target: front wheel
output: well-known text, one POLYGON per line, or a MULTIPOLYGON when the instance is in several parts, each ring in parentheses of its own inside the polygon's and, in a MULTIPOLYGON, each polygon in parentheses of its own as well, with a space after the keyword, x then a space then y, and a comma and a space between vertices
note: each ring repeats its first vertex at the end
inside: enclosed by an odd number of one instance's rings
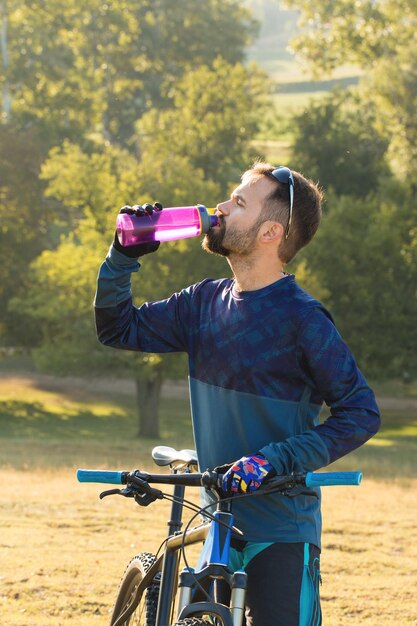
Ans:
POLYGON ((156 621, 156 614, 159 596, 160 580, 160 572, 156 574, 151 583, 138 594, 137 593, 138 587, 151 566, 155 563, 155 556, 148 553, 141 553, 132 559, 123 575, 110 622, 110 626, 114 625, 119 617, 130 607, 135 609, 120 623, 120 626, 154 626, 156 621))

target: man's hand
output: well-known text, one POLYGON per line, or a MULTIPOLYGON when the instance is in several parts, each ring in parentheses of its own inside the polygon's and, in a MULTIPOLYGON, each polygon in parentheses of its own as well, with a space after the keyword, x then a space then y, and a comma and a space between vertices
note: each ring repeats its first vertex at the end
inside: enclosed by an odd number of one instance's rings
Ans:
MULTIPOLYGON (((117 233, 115 233, 113 245, 121 253, 130 258, 137 258, 156 251, 159 247, 160 243, 159 241, 147 242, 131 246, 122 246, 117 236, 117 233)), ((130 215, 135 215, 139 217, 146 217, 151 215, 155 211, 161 211, 163 208, 161 204, 156 202, 152 206, 149 202, 143 205, 125 206, 120 209, 119 213, 126 213, 130 215)))
POLYGON ((255 492, 267 478, 277 473, 269 462, 261 453, 257 454, 242 458, 235 462, 229 470, 224 475, 222 481, 222 488, 224 492, 241 493, 255 492))

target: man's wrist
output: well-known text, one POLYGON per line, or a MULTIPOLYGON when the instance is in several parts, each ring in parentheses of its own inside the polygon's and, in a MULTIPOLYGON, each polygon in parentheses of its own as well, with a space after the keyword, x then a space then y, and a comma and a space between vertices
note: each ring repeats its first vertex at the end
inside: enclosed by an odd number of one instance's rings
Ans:
POLYGON ((280 475, 284 474, 284 467, 282 462, 277 460, 276 456, 271 455, 271 451, 269 449, 269 445, 259 450, 259 453, 268 461, 275 471, 276 475, 280 475))
POLYGON ((121 268, 131 269, 132 271, 136 271, 140 266, 138 258, 128 257, 118 250, 116 248, 112 242, 107 255, 107 259, 115 266, 121 268))

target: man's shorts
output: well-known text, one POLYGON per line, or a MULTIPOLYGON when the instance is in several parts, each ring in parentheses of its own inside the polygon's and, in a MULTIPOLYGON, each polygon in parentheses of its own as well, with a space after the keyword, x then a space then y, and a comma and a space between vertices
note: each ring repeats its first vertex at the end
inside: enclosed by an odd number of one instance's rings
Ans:
POLYGON ((320 551, 316 546, 305 543, 276 543, 262 544, 232 540, 230 566, 233 571, 244 569, 248 575, 248 586, 246 598, 246 626, 266 626, 270 624, 277 626, 320 626, 322 622, 319 591, 320 581, 320 551))

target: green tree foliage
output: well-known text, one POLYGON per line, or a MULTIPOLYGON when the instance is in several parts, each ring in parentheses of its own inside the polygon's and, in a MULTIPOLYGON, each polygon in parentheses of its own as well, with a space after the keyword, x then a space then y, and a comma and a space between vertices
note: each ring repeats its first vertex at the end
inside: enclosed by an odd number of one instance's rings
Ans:
POLYGON ((417 97, 417 54, 416 37, 417 5, 413 0, 375 2, 371 0, 319 0, 314 3, 303 0, 295 0, 290 6, 301 11, 301 25, 305 27, 293 46, 308 61, 315 75, 349 63, 359 66, 364 73, 355 97, 331 96, 320 105, 313 105, 295 120, 294 126, 298 125, 294 149, 308 173, 312 172, 330 190, 323 222, 317 237, 302 255, 307 266, 327 293, 324 297, 349 343, 368 374, 380 378, 415 373, 417 363, 410 347, 416 342, 416 224, 415 194, 417 187, 417 127, 415 121, 417 97))
POLYGON ((103 233, 109 231, 110 224, 114 228, 114 209, 119 205, 126 204, 129 197, 137 192, 138 183, 137 174, 138 163, 136 158, 126 150, 110 144, 104 144, 89 152, 85 151, 77 144, 65 141, 61 147, 52 148, 47 159, 43 164, 40 178, 48 182, 44 195, 58 202, 60 210, 65 211, 69 218, 69 223, 73 228, 82 219, 91 215, 98 218, 93 227, 103 233))
POLYGON ((47 246, 50 225, 54 218, 53 209, 42 198, 43 183, 38 177, 44 153, 44 149, 35 131, 27 132, 25 138, 10 126, 0 125, 0 244, 2 261, 0 265, 0 335, 4 343, 26 345, 34 340, 34 329, 26 324, 22 324, 22 320, 18 315, 9 316, 7 310, 7 302, 21 286, 25 276, 28 264, 47 246))
MULTIPOLYGON (((243 59, 245 47, 255 33, 256 25, 249 13, 237 0, 183 0, 174 3, 169 0, 120 0, 110 3, 64 0, 35 0, 29 4, 18 0, 1 0, 0 5, 0 157, 0 200, 3 261, 0 277, 0 341, 10 343, 23 341, 22 322, 17 313, 7 317, 7 302, 28 279, 26 267, 42 250, 56 247, 61 233, 73 231, 87 206, 117 206, 121 200, 115 198, 112 176, 103 174, 101 188, 95 188, 96 198, 91 197, 86 184, 86 175, 93 175, 85 161, 102 159, 103 144, 120 145, 133 152, 136 146, 133 138, 137 119, 154 106, 163 107, 172 106, 173 88, 182 77, 203 63, 210 64, 220 56, 233 64, 243 59), (78 171, 43 172, 50 182, 46 198, 41 194, 45 186, 38 176, 41 164, 52 146, 56 146, 55 170, 68 163, 65 149, 59 156, 62 145, 66 140, 83 150, 85 167, 79 166, 78 171), (59 175, 59 190, 53 187, 54 175, 59 175)), ((36 340, 37 330, 24 323, 26 344, 36 340)), ((187 169, 189 162, 186 154, 177 165, 187 169)), ((126 187, 135 188, 130 181, 126 181, 126 187)))
POLYGON ((22 128, 32 125, 42 128, 52 145, 64 137, 81 142, 87 133, 124 144, 129 143, 135 122, 147 109, 163 106, 170 97, 170 90, 177 80, 192 68, 205 63, 210 63, 219 55, 231 63, 242 61, 245 47, 255 32, 255 22, 237 0, 182 0, 176 3, 169 0, 120 0, 106 4, 98 0, 35 0, 27 4, 16 0, 2 0, 5 8, 0 18, 8 28, 7 49, 9 62, 5 73, 0 78, 0 89, 7 85, 12 102, 11 115, 22 128))
POLYGON ((268 84, 264 74, 254 67, 246 68, 239 64, 232 66, 218 57, 211 67, 205 66, 188 73, 176 86, 173 90, 172 106, 167 110, 161 111, 154 109, 143 117, 138 125, 139 149, 143 164, 148 163, 151 170, 153 160, 157 154, 161 158, 163 154, 167 164, 172 162, 172 154, 189 160, 193 167, 201 168, 207 178, 217 182, 224 194, 232 181, 236 181, 242 172, 255 157, 256 153, 251 149, 249 139, 256 134, 262 112, 265 108, 265 96, 268 92, 268 84))
POLYGON ((336 322, 367 375, 382 379, 415 371, 417 363, 414 347, 417 341, 417 327, 415 323, 417 316, 417 256, 416 235, 417 211, 412 193, 405 191, 398 183, 386 182, 377 193, 371 194, 366 198, 340 197, 330 194, 328 200, 329 208, 316 238, 304 252, 309 267, 327 293, 324 300, 334 315, 336 322))
MULTIPOLYGON (((113 237, 117 208, 125 204, 157 199, 168 205, 204 203, 214 205, 250 159, 249 141, 254 130, 265 81, 254 69, 245 70, 241 64, 245 49, 255 31, 255 22, 237 0, 133 0, 121 0, 111 3, 58 0, 23 3, 18 0, 3 0, 0 13, 3 70, 0 79, 3 124, 9 128, 13 125, 26 139, 28 130, 35 129, 44 144, 52 148, 39 176, 35 169, 37 189, 47 186, 40 204, 48 208, 41 217, 32 199, 20 194, 19 181, 11 179, 10 188, 2 188, 2 198, 19 198, 25 205, 17 209, 18 217, 8 231, 8 250, 19 244, 27 247, 19 266, 24 277, 17 292, 5 288, 4 303, 12 295, 9 307, 12 319, 24 319, 36 329, 35 359, 41 368, 58 373, 109 372, 136 377, 147 434, 157 434, 157 402, 163 377, 185 372, 181 361, 153 355, 127 355, 100 347, 95 338, 91 308, 98 266, 113 237), (159 124, 156 110, 165 110, 169 133, 147 138, 141 128, 155 129, 152 123, 159 124), (19 221, 27 216, 33 235, 22 238, 19 221), (149 116, 139 127, 140 138, 135 142, 135 124, 147 111, 149 116), (43 226, 45 237, 40 237, 37 226, 43 226), (33 239, 37 246, 25 245, 33 239)), ((217 275, 220 265, 219 261, 202 253, 198 242, 186 241, 171 245, 166 243, 141 272, 141 299, 158 299, 208 274, 217 275)))
POLYGON ((395 158, 396 170, 417 185, 417 126, 415 122, 415 114, 417 102, 417 3, 413 0, 386 0, 379 2, 372 0, 318 0, 313 3, 308 0, 295 0, 290 6, 301 11, 302 34, 294 41, 294 49, 308 61, 315 72, 331 70, 340 65, 352 63, 366 70, 362 86, 365 102, 375 102, 380 126, 392 141, 391 154, 395 158))
POLYGON ((389 174, 389 169, 386 161, 387 139, 376 131, 376 115, 374 107, 364 104, 358 96, 345 91, 331 93, 319 102, 313 102, 303 111, 294 117, 292 125, 294 129, 293 151, 297 159, 297 166, 307 173, 310 178, 319 181, 326 190, 330 188, 337 194, 364 197, 377 188, 381 179, 389 174))
POLYGON ((318 0, 313 3, 309 0, 291 0, 291 8, 300 11, 300 24, 303 32, 294 40, 293 45, 297 52, 310 61, 315 67, 328 70, 350 62, 366 69, 375 64, 382 58, 393 58, 415 45, 416 37, 415 23, 417 10, 414 0, 318 0))
MULTIPOLYGON (((95 338, 91 308, 99 260, 103 259, 113 236, 117 206, 159 199, 166 207, 202 203, 212 207, 221 199, 226 180, 223 170, 236 174, 243 165, 243 156, 249 155, 249 134, 242 135, 241 125, 248 122, 262 99, 257 80, 253 80, 253 72, 216 61, 218 79, 214 79, 215 71, 205 67, 191 74, 196 95, 185 99, 190 90, 190 76, 179 83, 177 105, 168 111, 171 126, 169 136, 158 126, 156 113, 150 112, 141 127, 154 129, 152 133, 141 133, 140 161, 125 150, 110 145, 90 154, 67 142, 62 148, 54 148, 42 170, 42 178, 48 181, 46 195, 55 199, 73 216, 74 232, 63 238, 57 250, 43 253, 32 265, 31 286, 21 298, 14 301, 13 307, 38 320, 43 330, 43 341, 34 354, 40 367, 57 372, 104 371, 135 378, 141 401, 141 433, 157 435, 157 400, 164 376, 184 375, 184 361, 158 355, 126 354, 100 347, 95 338), (188 151, 180 132, 187 134, 187 128, 198 129, 202 111, 198 96, 202 91, 205 84, 205 111, 210 120, 202 136, 191 132, 188 151), (246 93, 248 110, 242 108, 239 121, 229 128, 242 91, 246 93), (204 152, 206 144, 216 148, 216 159, 210 172, 212 154, 208 155, 206 168, 197 146, 204 152), (228 96, 219 107, 216 98, 220 87, 228 87, 228 96), (220 184, 210 176, 216 173, 223 174, 220 184), (143 425, 152 425, 153 431, 143 425)), ((145 259, 140 273, 137 305, 144 301, 168 297, 172 292, 207 276, 216 277, 226 272, 224 262, 202 252, 199 241, 186 240, 162 245, 152 259, 145 259)))
MULTIPOLYGON (((184 375, 185 361, 157 355, 127 354, 101 347, 96 340, 91 309, 98 266, 113 238, 117 206, 158 199, 166 206, 194 204, 200 202, 213 207, 221 198, 221 186, 213 180, 184 153, 176 153, 176 142, 167 145, 166 136, 149 138, 142 146, 142 157, 140 161, 125 150, 109 145, 89 154, 67 141, 62 148, 54 148, 42 170, 42 178, 47 182, 46 197, 52 197, 72 218, 73 232, 63 237, 56 251, 46 251, 35 260, 30 269, 30 285, 22 296, 13 300, 12 308, 36 320, 42 329, 42 341, 34 354, 40 368, 60 373, 104 372, 136 378, 141 403, 141 433, 158 435, 158 423, 155 418, 160 388, 165 376, 184 375)), ((224 262, 202 252, 199 241, 186 240, 162 245, 158 252, 144 261, 138 280, 139 288, 136 303, 168 297, 171 293, 206 276, 217 277, 225 272, 224 262)), ((233 107, 236 99, 230 98, 213 127, 216 134, 222 118, 229 119, 228 109, 233 107)), ((171 117, 176 128, 185 110, 179 107, 171 117)), ((196 109, 186 117, 193 127, 197 127, 192 115, 199 116, 200 110, 196 109)), ((240 81, 228 85, 235 90, 235 98, 244 84, 240 81)), ((225 150, 223 158, 227 164, 233 153, 225 150)), ((213 97, 218 86, 215 82, 211 87, 213 97)), ((202 68, 202 77, 207 78, 207 68, 202 68)), ((240 163, 241 156, 237 151, 234 158, 240 163)), ((223 141, 231 139, 226 132, 223 141)), ((248 148, 241 142, 241 150, 248 148)), ((255 96, 251 102, 256 106, 255 96)))
POLYGON ((390 160, 397 175, 417 190, 417 125, 416 121, 417 103, 417 40, 412 50, 405 50, 397 56, 398 64, 389 59, 380 60, 369 81, 365 86, 365 98, 370 102, 374 102, 376 107, 378 130, 381 134, 389 132, 391 139, 389 150, 390 160))

